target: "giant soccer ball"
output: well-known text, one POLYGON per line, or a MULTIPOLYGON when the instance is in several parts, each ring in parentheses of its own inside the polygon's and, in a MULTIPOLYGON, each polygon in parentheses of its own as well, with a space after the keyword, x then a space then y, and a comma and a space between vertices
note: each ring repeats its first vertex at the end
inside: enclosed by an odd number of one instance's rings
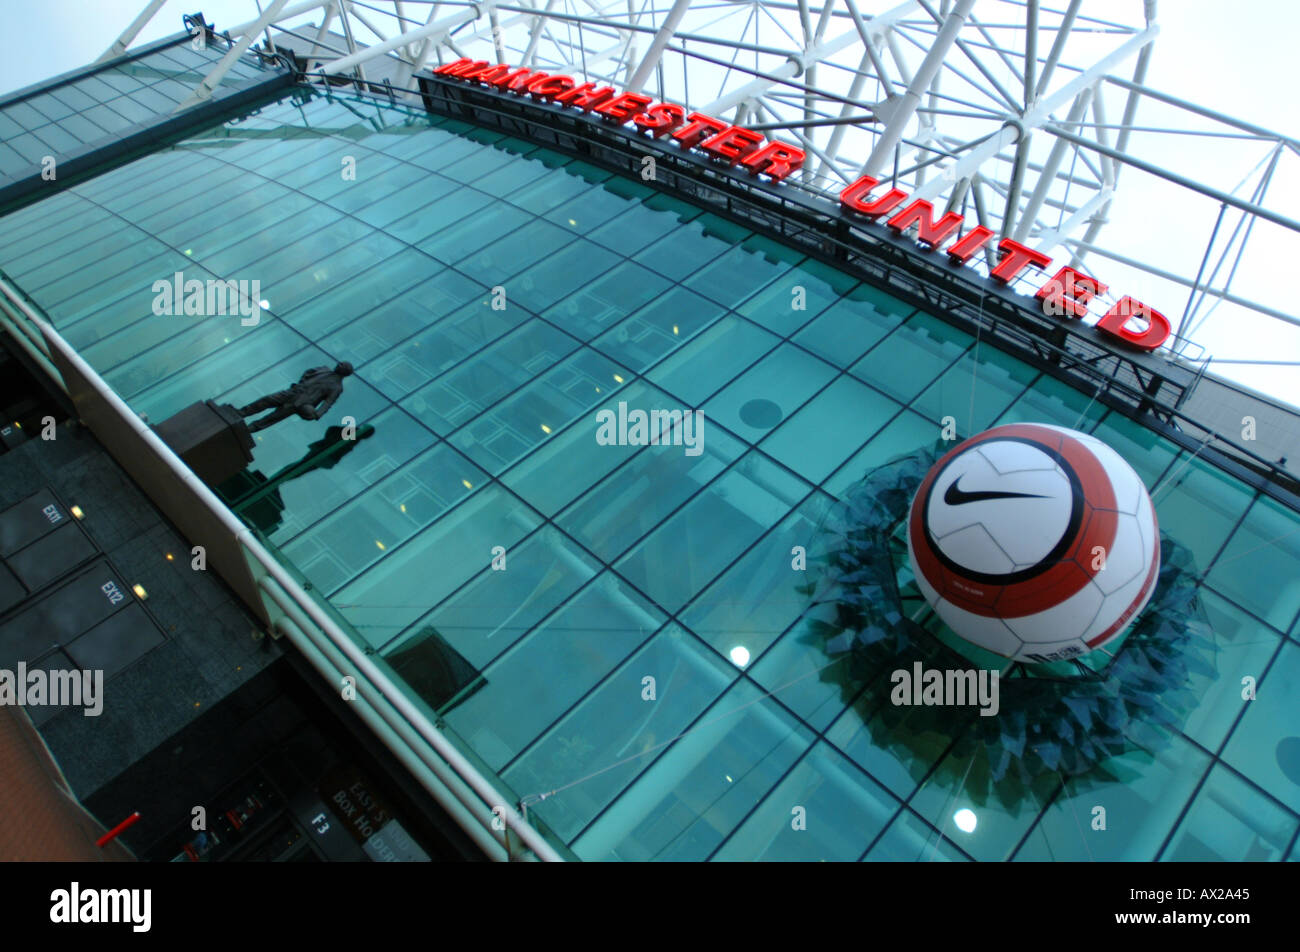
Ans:
POLYGON ((939 616, 957 635, 978 646, 1015 660, 1046 663, 1082 655, 1116 638, 1149 601, 1159 569, 1159 544, 1155 510, 1140 477, 1113 449, 1091 436, 1061 427, 1039 424, 1012 424, 992 428, 959 444, 931 467, 911 503, 908 528, 909 552, 918 587, 939 616))

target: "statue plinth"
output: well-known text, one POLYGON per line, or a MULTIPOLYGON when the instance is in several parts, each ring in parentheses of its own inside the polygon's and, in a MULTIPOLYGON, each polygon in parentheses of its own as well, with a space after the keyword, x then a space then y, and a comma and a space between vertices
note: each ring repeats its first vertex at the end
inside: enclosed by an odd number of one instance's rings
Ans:
POLYGON ((253 460, 252 451, 254 440, 238 411, 231 405, 204 401, 193 404, 154 426, 157 433, 205 483, 213 487, 244 469, 253 460))

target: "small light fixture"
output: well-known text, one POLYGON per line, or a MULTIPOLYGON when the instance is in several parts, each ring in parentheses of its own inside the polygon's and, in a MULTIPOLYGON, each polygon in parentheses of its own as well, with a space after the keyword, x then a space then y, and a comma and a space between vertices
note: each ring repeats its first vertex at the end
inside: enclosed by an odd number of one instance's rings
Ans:
POLYGON ((74 505, 70 507, 71 514, 77 519, 81 520, 84 516, 83 510, 78 505, 74 505))
POLYGON ((552 431, 550 427, 545 424, 541 424, 541 429, 549 435, 552 431))
POLYGON ((743 646, 737 645, 730 650, 729 655, 734 664, 743 669, 750 661, 750 652, 743 646))
POLYGON ((174 555, 169 552, 165 554, 166 560, 170 562, 174 561, 174 555))
POLYGON ((969 808, 963 808, 956 811, 953 817, 954 822, 958 829, 966 833, 970 833, 975 830, 977 823, 977 818, 975 813, 969 808))
POLYGON ((471 490, 473 489, 473 485, 467 479, 463 479, 462 482, 466 489, 471 490))
POLYGON ((386 548, 380 540, 375 540, 376 546, 382 551, 386 551, 386 548))
POLYGON ((624 383, 624 378, 617 374, 613 374, 613 379, 620 384, 624 383))
POLYGON ((135 583, 132 588, 136 596, 142 600, 146 600, 148 596, 147 592, 141 584, 135 583))

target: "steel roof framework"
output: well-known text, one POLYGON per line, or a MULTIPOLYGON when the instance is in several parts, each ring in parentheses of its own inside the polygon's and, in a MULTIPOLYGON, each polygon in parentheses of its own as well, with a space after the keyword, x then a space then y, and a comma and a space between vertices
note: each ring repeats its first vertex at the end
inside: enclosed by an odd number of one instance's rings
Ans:
MULTIPOLYGON (((1245 318, 1268 331, 1255 353, 1244 343, 1215 361, 1227 366, 1300 365, 1300 324, 1281 297, 1262 300, 1233 288, 1256 231, 1300 248, 1300 222, 1268 202, 1276 177, 1299 174, 1300 141, 1144 85, 1158 29, 1155 0, 1133 0, 1129 22, 1091 17, 1080 0, 913 0, 865 13, 869 0, 763 0, 301 0, 253 1, 250 20, 218 31, 236 44, 181 108, 201 102, 241 51, 261 38, 265 47, 288 35, 312 43, 311 73, 366 82, 366 65, 383 56, 396 63, 397 90, 412 88, 418 70, 463 56, 559 72, 676 101, 804 146, 810 157, 792 185, 834 196, 857 176, 868 173, 991 229, 1085 270, 1138 272, 1163 288, 1158 306, 1176 328, 1165 355, 1197 360, 1214 327, 1245 318), (1165 182, 1210 207, 1203 243, 1176 259, 1135 252, 1133 243, 1102 240, 1124 170, 1126 179, 1165 182), (1229 190, 1145 156, 1162 142, 1226 144, 1246 173, 1229 190), (1139 124, 1138 112, 1159 114, 1160 121, 1139 124)), ((103 56, 120 55, 165 1, 152 0, 103 56)), ((1128 292, 1115 280, 1094 315, 1128 292)))

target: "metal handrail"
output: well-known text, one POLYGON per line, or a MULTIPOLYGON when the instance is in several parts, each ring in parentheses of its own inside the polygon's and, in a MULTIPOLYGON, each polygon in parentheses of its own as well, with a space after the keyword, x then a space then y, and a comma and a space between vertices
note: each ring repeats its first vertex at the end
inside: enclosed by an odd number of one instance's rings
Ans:
MULTIPOLYGON (((251 529, 238 519, 171 449, 100 376, 16 290, 5 277, 0 277, 0 293, 30 321, 57 352, 89 382, 96 392, 195 496, 292 600, 305 617, 324 633, 330 644, 344 656, 361 678, 373 685, 405 724, 394 724, 381 707, 376 710, 399 735, 402 725, 412 729, 437 753, 511 832, 542 861, 562 861, 562 857, 519 813, 367 655, 355 643, 263 546, 251 529)), ((422 761, 437 773, 433 763, 417 748, 413 748, 422 761)), ((438 789, 429 790, 441 803, 445 795, 438 789)), ((491 829, 491 820, 483 824, 491 829)))

